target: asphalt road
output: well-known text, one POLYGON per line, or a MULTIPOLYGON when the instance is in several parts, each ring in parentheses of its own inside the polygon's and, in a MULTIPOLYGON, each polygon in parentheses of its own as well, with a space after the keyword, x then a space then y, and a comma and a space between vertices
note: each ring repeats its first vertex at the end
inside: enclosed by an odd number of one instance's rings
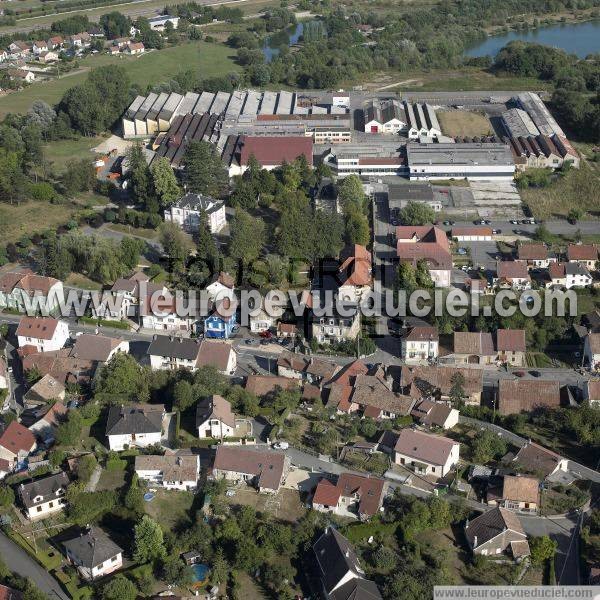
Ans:
MULTIPOLYGON (((569 235, 573 235, 579 230, 582 235, 597 235, 600 231, 600 221, 582 221, 572 224, 565 220, 550 220, 548 221, 543 221, 544 226, 553 234, 569 235)), ((516 235, 513 230, 519 230, 525 236, 532 236, 540 224, 524 224, 520 223, 516 225, 504 220, 503 221, 491 220, 489 227, 501 230, 501 236, 505 236, 516 235)), ((453 226, 445 226, 442 224, 438 225, 442 230, 449 231, 452 227, 465 226, 472 226, 476 223, 472 221, 456 221, 453 226)))
POLYGON ((4 533, 0 532, 0 555, 10 571, 14 572, 24 577, 30 578, 38 587, 42 591, 51 599, 69 600, 69 596, 65 594, 57 581, 42 567, 36 562, 19 546, 7 537, 4 533))

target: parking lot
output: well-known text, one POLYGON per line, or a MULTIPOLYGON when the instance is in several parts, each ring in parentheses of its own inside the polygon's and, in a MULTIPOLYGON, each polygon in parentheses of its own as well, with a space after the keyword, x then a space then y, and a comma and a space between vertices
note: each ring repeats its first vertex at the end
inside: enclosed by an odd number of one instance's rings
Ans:
POLYGON ((483 267, 487 269, 495 268, 496 262, 496 257, 498 254, 498 250, 496 242, 492 241, 471 241, 469 242, 459 242, 457 247, 464 248, 470 248, 470 256, 472 265, 476 267, 483 267))

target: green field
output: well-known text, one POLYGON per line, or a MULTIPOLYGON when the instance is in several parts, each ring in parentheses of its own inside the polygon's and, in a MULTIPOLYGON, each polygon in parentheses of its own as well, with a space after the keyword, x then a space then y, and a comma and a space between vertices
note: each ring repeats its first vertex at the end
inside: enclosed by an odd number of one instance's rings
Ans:
POLYGON ((82 68, 61 78, 46 82, 34 83, 21 91, 8 94, 0 99, 0 118, 10 112, 25 113, 35 99, 41 99, 53 105, 57 103, 67 89, 83 82, 91 68, 112 64, 123 65, 133 82, 142 86, 159 83, 167 80, 181 70, 192 69, 198 72, 202 78, 221 75, 240 69, 233 61, 234 51, 224 45, 201 42, 187 43, 157 51, 152 51, 138 57, 96 55, 87 57, 81 61, 82 68))

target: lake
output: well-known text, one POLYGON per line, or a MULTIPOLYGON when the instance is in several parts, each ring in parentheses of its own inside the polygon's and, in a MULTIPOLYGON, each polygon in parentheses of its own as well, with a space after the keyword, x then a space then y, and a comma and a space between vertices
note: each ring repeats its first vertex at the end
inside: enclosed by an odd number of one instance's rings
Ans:
POLYGON ((266 62, 271 62, 272 59, 280 53, 280 47, 291 46, 297 43, 302 35, 304 27, 302 23, 298 23, 295 27, 289 28, 283 31, 268 37, 265 44, 262 49, 266 62))
POLYGON ((491 36, 466 50, 465 54, 472 57, 487 56, 495 57, 499 50, 511 41, 518 40, 546 45, 564 50, 581 58, 585 58, 589 54, 600 52, 600 20, 579 23, 559 24, 521 31, 512 31, 503 35, 491 36))

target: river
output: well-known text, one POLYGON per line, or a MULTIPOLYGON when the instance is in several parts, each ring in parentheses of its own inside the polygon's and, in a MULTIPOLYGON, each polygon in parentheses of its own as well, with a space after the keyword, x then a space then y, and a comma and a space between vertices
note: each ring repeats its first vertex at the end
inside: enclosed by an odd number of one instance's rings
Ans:
POLYGON ((545 26, 535 29, 519 31, 513 31, 501 35, 491 36, 467 49, 465 54, 472 57, 487 56, 494 57, 500 49, 512 41, 517 40, 542 44, 562 49, 581 58, 585 58, 589 54, 600 52, 600 20, 586 22, 558 24, 549 26, 545 26))

